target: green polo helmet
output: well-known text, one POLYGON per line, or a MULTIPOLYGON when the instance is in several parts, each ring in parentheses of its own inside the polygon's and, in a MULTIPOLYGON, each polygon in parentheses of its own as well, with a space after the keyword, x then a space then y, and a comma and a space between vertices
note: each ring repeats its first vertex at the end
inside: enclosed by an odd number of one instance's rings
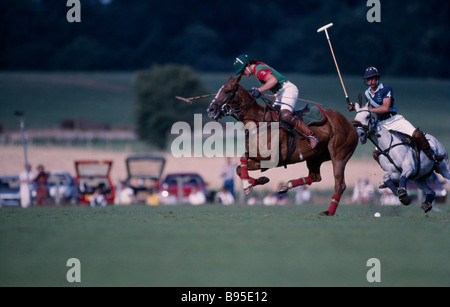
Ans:
POLYGON ((236 72, 237 75, 241 73, 242 71, 246 66, 250 59, 248 55, 244 54, 240 54, 236 59, 235 58, 234 65, 236 72))

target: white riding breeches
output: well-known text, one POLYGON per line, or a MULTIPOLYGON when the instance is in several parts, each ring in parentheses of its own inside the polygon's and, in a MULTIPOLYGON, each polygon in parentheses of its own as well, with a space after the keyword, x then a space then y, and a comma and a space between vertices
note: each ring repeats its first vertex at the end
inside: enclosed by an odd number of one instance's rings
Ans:
POLYGON ((286 81, 282 88, 280 88, 276 94, 276 98, 274 104, 275 105, 279 105, 281 106, 281 110, 287 109, 293 112, 295 109, 296 104, 299 92, 297 87, 292 83, 288 81, 286 81))
POLYGON ((401 115, 397 114, 383 121, 380 121, 379 124, 386 128, 386 129, 401 132, 410 136, 412 136, 413 132, 417 129, 414 126, 401 115))

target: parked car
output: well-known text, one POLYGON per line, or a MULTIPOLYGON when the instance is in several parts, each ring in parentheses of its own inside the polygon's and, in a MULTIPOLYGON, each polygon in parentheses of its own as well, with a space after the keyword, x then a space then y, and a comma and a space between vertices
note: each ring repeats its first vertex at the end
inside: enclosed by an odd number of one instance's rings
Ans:
POLYGON ((74 178, 66 171, 58 170, 52 170, 47 181, 48 185, 49 193, 50 197, 56 202, 76 202, 76 196, 77 188, 75 184, 74 178))
POLYGON ((125 163, 126 163, 127 177, 124 183, 127 186, 132 188, 133 190, 136 202, 141 203, 147 203, 147 198, 153 191, 158 192, 161 176, 165 167, 166 159, 160 156, 144 155, 133 155, 127 157, 125 163))
POLYGON ((166 175, 160 186, 160 190, 159 194, 161 203, 165 204, 186 203, 188 202, 188 198, 191 192, 194 188, 199 191, 203 192, 207 198, 209 194, 206 188, 205 182, 199 174, 195 173, 171 173, 166 175))
POLYGON ((90 204, 90 198, 96 192, 100 192, 104 197, 107 204, 114 204, 115 190, 110 177, 110 173, 113 162, 108 160, 79 160, 75 162, 75 168, 76 172, 75 183, 77 187, 78 203, 83 204, 90 204))
POLYGON ((12 175, 10 176, 0 176, 0 207, 5 206, 20 206, 20 181, 18 175, 12 175))
MULTIPOLYGON (((445 182, 441 182, 434 172, 427 180, 429 186, 436 194, 435 203, 446 203, 447 194, 448 194, 445 186, 445 182)), ((423 191, 419 189, 414 183, 408 181, 407 186, 408 194, 413 200, 416 199, 421 202, 425 199, 423 191)))

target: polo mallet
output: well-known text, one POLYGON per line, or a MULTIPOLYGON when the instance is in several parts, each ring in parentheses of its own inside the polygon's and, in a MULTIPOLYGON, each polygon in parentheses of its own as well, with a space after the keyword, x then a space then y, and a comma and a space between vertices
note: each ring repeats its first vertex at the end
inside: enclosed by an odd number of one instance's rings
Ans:
POLYGON ((350 103, 350 101, 348 97, 347 92, 344 85, 339 69, 335 56, 333 50, 329 36, 327 30, 329 27, 333 26, 333 23, 330 23, 318 29, 317 32, 320 32, 325 31, 326 36, 329 44, 333 59, 336 66, 337 70, 345 95, 345 96, 347 103, 350 103))
POLYGON ((194 97, 186 98, 179 96, 175 96, 176 99, 189 104, 192 104, 193 100, 205 98, 211 97, 217 95, 215 94, 206 94, 208 95, 203 95, 194 97))

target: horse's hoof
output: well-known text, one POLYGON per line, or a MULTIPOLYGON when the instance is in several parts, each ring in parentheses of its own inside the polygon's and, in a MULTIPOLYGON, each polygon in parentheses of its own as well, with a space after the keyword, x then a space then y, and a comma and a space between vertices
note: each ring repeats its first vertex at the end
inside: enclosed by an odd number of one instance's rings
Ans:
POLYGON ((264 176, 260 177, 257 179, 256 178, 255 185, 263 185, 269 182, 271 180, 267 177, 264 176))
POLYGON ((332 216, 332 215, 328 210, 323 212, 322 212, 317 215, 321 216, 332 216))
POLYGON ((397 191, 397 196, 400 197, 407 196, 407 193, 406 188, 401 187, 403 188, 398 188, 397 191))
POLYGON ((245 196, 246 195, 248 195, 252 192, 253 188, 254 187, 250 186, 249 187, 244 189, 245 196))
POLYGON ((423 202, 421 207, 424 211, 424 213, 425 213, 429 212, 432 208, 432 205, 431 204, 427 202, 423 202))
POLYGON ((407 195, 402 195, 404 196, 400 196, 399 199, 402 204, 406 206, 410 205, 412 201, 412 199, 407 195))
POLYGON ((412 201, 412 200, 407 194, 405 195, 399 196, 399 199, 402 204, 406 206, 410 205, 412 201))
POLYGON ((406 206, 410 205, 412 201, 413 200, 409 197, 405 188, 398 188, 397 190, 397 194, 401 203, 406 206))
POLYGON ((289 189, 288 188, 286 185, 281 185, 279 189, 278 193, 281 194, 287 193, 289 189))

